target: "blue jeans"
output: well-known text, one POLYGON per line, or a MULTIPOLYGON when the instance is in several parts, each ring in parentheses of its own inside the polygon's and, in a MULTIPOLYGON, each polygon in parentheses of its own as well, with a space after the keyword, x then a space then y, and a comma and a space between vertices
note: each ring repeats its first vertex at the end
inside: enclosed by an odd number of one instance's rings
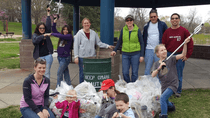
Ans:
POLYGON ((152 49, 146 49, 145 54, 145 60, 144 58, 145 62, 145 75, 151 75, 151 69, 153 65, 153 62, 155 62, 159 60, 159 59, 154 52, 154 50, 152 49))
POLYGON ((68 57, 60 57, 58 56, 57 58, 59 62, 59 67, 57 73, 57 87, 59 85, 60 87, 60 84, 63 79, 63 75, 64 75, 64 79, 67 84, 70 85, 71 85, 70 76, 68 66, 71 60, 70 56, 68 57))
POLYGON ((139 61, 140 57, 140 53, 139 53, 135 55, 130 55, 122 54, 122 69, 124 80, 128 83, 130 82, 130 78, 129 73, 130 65, 132 69, 131 81, 134 82, 137 80, 138 76, 138 71, 140 62, 139 61))
POLYGON ((167 113, 168 107, 172 107, 174 105, 168 100, 170 96, 174 93, 172 90, 173 89, 167 88, 162 94, 160 98, 161 111, 161 115, 167 115, 167 113))
MULTIPOLYGON (((176 67, 179 81, 179 87, 178 85, 177 93, 181 93, 182 91, 182 86, 183 72, 185 64, 185 61, 183 61, 180 59, 179 59, 176 64, 176 67)), ((167 52, 167 56, 170 56, 171 53, 169 52, 167 52)), ((173 55, 178 55, 176 54, 175 54, 173 55)))
POLYGON ((43 56, 39 58, 47 60, 46 61, 46 67, 45 76, 49 78, 50 80, 50 72, 51 66, 53 62, 53 59, 52 54, 48 54, 50 55, 43 56))
POLYGON ((79 73, 80 83, 84 82, 84 78, 83 67, 83 58, 79 58, 79 73))
MULTIPOLYGON (((33 111, 32 110, 32 109, 28 107, 24 107, 20 109, 21 113, 23 116, 23 118, 41 118, 33 111)), ((55 117, 51 110, 48 108, 48 113, 49 111, 50 117, 48 118, 55 118, 55 117)), ((40 111, 44 110, 43 109, 42 105, 40 108, 39 106, 40 111)))
POLYGON ((100 116, 96 115, 95 118, 103 118, 100 116))

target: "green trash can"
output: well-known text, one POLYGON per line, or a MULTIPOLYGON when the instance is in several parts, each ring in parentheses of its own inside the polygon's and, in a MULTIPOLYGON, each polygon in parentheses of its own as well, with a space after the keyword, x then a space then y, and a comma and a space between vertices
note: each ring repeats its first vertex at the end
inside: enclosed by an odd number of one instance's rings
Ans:
POLYGON ((101 87, 101 84, 103 80, 110 78, 111 78, 111 58, 98 59, 92 58, 83 58, 83 66, 84 80, 91 83, 95 88, 97 92, 101 87))

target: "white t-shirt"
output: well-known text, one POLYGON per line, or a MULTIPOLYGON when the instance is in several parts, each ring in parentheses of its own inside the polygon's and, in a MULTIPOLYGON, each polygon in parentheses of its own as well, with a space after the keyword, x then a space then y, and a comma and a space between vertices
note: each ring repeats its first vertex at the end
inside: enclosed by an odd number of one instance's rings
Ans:
POLYGON ((159 33, 158 26, 158 22, 154 24, 151 22, 150 23, 148 29, 148 33, 147 42, 146 49, 155 49, 155 48, 159 43, 159 33))

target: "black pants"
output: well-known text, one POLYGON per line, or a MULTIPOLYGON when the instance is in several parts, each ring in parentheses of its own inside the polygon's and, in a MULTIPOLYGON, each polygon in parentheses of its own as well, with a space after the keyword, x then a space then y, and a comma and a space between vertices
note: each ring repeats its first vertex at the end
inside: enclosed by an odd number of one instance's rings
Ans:
POLYGON ((65 116, 64 116, 61 118, 69 118, 65 116))

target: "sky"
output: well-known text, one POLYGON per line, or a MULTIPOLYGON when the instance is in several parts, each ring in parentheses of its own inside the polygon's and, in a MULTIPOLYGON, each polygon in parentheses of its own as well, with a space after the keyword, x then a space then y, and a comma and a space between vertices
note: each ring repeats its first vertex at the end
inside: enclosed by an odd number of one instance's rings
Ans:
MULTIPOLYGON (((165 15, 169 16, 174 13, 177 13, 181 15, 186 15, 184 16, 188 15, 188 14, 191 8, 192 9, 196 8, 197 12, 197 15, 196 16, 202 17, 202 22, 205 22, 209 17, 210 19, 210 4, 208 5, 199 5, 189 6, 173 7, 157 8, 158 13, 159 17, 160 15, 163 16, 167 16, 165 15)), ((120 11, 119 15, 123 17, 127 16, 129 14, 130 8, 116 7, 114 8, 119 8, 120 10, 120 11)), ((152 10, 150 9, 152 8, 147 8, 148 11, 152 10)))

